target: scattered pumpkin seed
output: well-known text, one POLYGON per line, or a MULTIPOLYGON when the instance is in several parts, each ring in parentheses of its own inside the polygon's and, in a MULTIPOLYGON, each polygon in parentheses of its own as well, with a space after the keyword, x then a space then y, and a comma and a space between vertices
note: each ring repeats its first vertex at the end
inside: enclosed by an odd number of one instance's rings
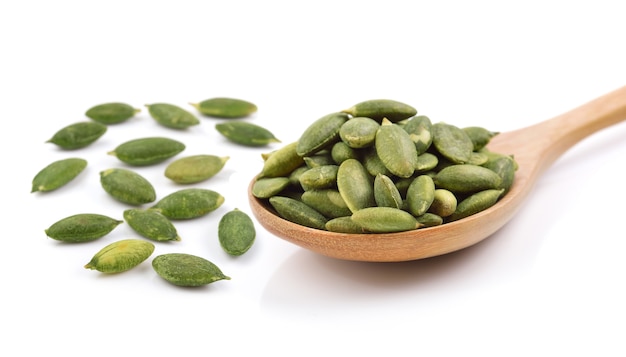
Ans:
POLYGON ((316 120, 305 129, 297 143, 296 151, 299 156, 307 156, 325 148, 329 148, 340 140, 339 131, 341 127, 349 118, 347 114, 343 113, 330 113, 316 120))
POLYGON ((169 164, 165 169, 164 174, 166 177, 177 183, 184 184, 198 183, 209 179, 221 171, 229 159, 229 156, 203 155, 194 155, 177 159, 169 164))
POLYGON ((156 193, 154 188, 150 182, 138 173, 131 170, 119 168, 111 168, 100 172, 100 182, 103 189, 112 197, 121 202, 136 206, 156 201, 156 193))
POLYGON ((157 209, 167 218, 175 220, 184 220, 196 218, 203 216, 215 210, 221 206, 225 200, 223 196, 217 192, 212 190, 200 188, 189 188, 176 191, 160 199, 152 208, 157 209))
POLYGON ((342 112, 349 114, 354 117, 367 117, 380 122, 385 118, 394 123, 404 120, 416 115, 417 111, 416 109, 409 105, 398 101, 386 99, 375 99, 373 100, 368 100, 358 103, 342 112))
POLYGON ((65 185, 71 181, 83 171, 87 165, 87 161, 81 158, 68 158, 55 161, 45 167, 36 174, 32 181, 31 193, 36 192, 47 192, 55 190, 65 185))
POLYGON ((274 134, 267 129, 258 125, 246 122, 238 121, 231 121, 227 122, 219 123, 215 125, 216 130, 225 137, 232 142, 246 146, 257 147, 266 146, 272 143, 280 143, 280 140, 276 138, 274 134))
POLYGON ((167 103, 156 103, 152 104, 145 104, 151 117, 159 124, 169 128, 178 129, 185 129, 192 126, 198 125, 200 122, 196 116, 184 109, 178 106, 167 103))
POLYGON ((85 213, 66 217, 52 224, 49 228, 45 230, 45 234, 50 238, 61 241, 75 243, 92 241, 102 237, 108 234, 116 227, 123 222, 101 214, 85 213))
POLYGON ((246 213, 236 208, 223 215, 218 224, 218 238, 221 246, 226 253, 233 256, 241 256, 249 250, 255 241, 256 231, 253 221, 246 213))
POLYGON ((152 266, 154 270, 161 278, 174 285, 188 287, 194 287, 206 285, 221 280, 230 280, 231 278, 225 275, 215 264, 204 258, 194 255, 183 253, 168 253, 159 255, 152 260, 152 266))
POLYGON ((55 133, 47 142, 52 143, 63 149, 70 150, 79 149, 88 146, 100 138, 107 130, 107 126, 103 124, 93 121, 86 121, 84 122, 78 122, 64 127, 55 133))
POLYGON ((111 274, 127 271, 137 266, 147 259, 154 251, 155 247, 153 243, 144 240, 136 239, 125 239, 109 244, 96 253, 88 263, 84 266, 85 268, 111 274))
POLYGON ((128 104, 119 102, 110 102, 93 106, 86 111, 85 115, 91 119, 102 124, 108 125, 121 123, 131 118, 141 111, 139 109, 135 108, 128 104))
POLYGON ((164 161, 182 152, 185 148, 184 144, 176 140, 163 137, 148 137, 131 140, 123 143, 118 146, 112 151, 108 152, 109 155, 115 156, 121 161, 133 166, 144 166, 156 164, 164 161))
POLYGON ((133 230, 142 236, 155 241, 180 241, 181 239, 173 223, 166 217, 161 214, 159 210, 155 209, 142 209, 134 208, 132 209, 128 209, 123 212, 124 219, 133 230))
POLYGON ((189 103, 194 107, 202 114, 208 116, 220 118, 233 119, 246 117, 256 112, 257 110, 257 106, 250 102, 235 98, 217 97, 204 100, 198 103, 189 103))

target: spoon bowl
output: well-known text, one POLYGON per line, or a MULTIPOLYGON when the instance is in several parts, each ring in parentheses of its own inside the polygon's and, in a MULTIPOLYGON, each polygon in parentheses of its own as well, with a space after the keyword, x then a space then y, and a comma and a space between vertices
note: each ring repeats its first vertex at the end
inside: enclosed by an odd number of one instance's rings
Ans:
POLYGON ((557 159, 571 147, 586 137, 602 129, 620 122, 626 119, 626 87, 622 87, 557 117, 523 128, 508 132, 501 133, 493 138, 488 146, 491 151, 513 155, 519 166, 512 186, 508 193, 490 208, 460 220, 432 227, 394 233, 370 234, 348 234, 331 232, 307 227, 282 219, 266 201, 256 198, 251 192, 255 179, 251 182, 248 189, 249 203, 254 216, 267 231, 285 240, 304 248, 329 257, 345 260, 377 262, 392 262, 416 260, 450 253, 473 245, 485 239, 502 227, 513 217, 528 195, 540 175, 557 159))

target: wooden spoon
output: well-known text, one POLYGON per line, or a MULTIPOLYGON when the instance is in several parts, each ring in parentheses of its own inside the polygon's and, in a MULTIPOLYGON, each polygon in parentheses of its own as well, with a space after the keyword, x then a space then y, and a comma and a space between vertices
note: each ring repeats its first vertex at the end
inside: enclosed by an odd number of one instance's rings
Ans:
POLYGON ((539 176, 557 159, 571 147, 586 137, 602 129, 626 119, 626 86, 625 86, 557 117, 518 130, 502 133, 493 138, 488 146, 491 151, 507 154, 513 154, 519 165, 512 188, 498 203, 486 210, 460 220, 438 226, 397 233, 379 234, 349 234, 335 233, 305 227, 280 218, 267 202, 258 199, 250 193, 254 180, 250 184, 248 192, 249 200, 253 214, 264 228, 279 237, 302 247, 326 256, 346 260, 380 262, 391 262, 415 260, 445 254, 471 246, 490 236, 508 222, 514 215, 533 187, 539 176))

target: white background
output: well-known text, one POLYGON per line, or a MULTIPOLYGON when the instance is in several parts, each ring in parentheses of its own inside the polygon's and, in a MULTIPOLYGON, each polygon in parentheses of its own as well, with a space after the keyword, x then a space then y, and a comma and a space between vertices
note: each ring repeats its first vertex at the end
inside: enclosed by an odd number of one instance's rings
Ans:
MULTIPOLYGON (((262 166, 261 154, 280 147, 246 148, 229 143, 213 129, 218 119, 202 118, 200 125, 181 132, 157 126, 142 105, 161 100, 193 110, 187 103, 217 96, 237 97, 257 103, 259 111, 247 120, 270 129, 284 143, 295 141, 312 120, 370 98, 391 98, 414 105, 422 115, 461 126, 480 125, 500 132, 518 128, 553 117, 626 84, 626 25, 620 1, 349 1, 4 1, 0 7, 0 87, 2 94, 2 238, 0 273, 2 277, 0 355, 27 356, 43 352, 67 356, 232 355, 360 355, 485 356, 624 355, 625 289, 624 164, 626 125, 620 124, 589 137, 564 155, 543 175, 516 218, 483 243, 453 254, 415 262, 380 264, 339 261, 313 254, 271 235, 258 224, 256 245, 243 257, 229 258, 218 245, 216 231, 220 216, 234 207, 250 213, 246 193, 248 183, 262 166), (124 165, 106 153, 125 140, 154 135, 170 136, 188 145, 180 156, 203 153, 231 156, 220 175, 196 186, 217 190, 227 198, 222 207, 204 218, 176 224, 183 241, 157 245, 154 255, 175 251, 203 255, 233 278, 196 289, 175 288, 158 277, 147 261, 131 271, 109 277, 82 267, 103 245, 136 235, 124 223, 103 239, 79 245, 62 244, 46 237, 43 230, 62 217, 93 211, 119 218, 125 206, 112 200, 99 186, 99 170, 124 165), (134 120, 110 128, 100 140, 84 150, 67 152, 44 142, 61 127, 84 119, 88 107, 107 101, 122 101, 144 109, 134 120), (70 185, 49 194, 29 193, 33 175, 52 161, 72 156, 86 157, 90 166, 70 185)), ((159 198, 179 188, 162 175, 164 164, 137 170, 155 185, 159 198)))

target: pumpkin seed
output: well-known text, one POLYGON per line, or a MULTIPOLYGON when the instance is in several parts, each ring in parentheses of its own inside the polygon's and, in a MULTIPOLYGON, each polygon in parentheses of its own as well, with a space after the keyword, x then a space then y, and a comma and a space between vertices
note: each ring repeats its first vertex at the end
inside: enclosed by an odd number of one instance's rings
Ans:
POLYGON ((328 220, 325 216, 306 204, 293 198, 282 196, 274 196, 269 199, 269 201, 273 208, 277 211, 278 215, 287 220, 297 224, 312 228, 321 229, 325 229, 325 224, 328 220))
POLYGON ((293 142, 275 151, 265 160, 261 173, 261 177, 270 177, 287 176, 295 169, 304 164, 303 158, 297 154, 296 149, 298 142, 293 142))
POLYGON ((428 212, 416 217, 416 220, 420 223, 422 228, 437 226, 443 224, 443 218, 433 213, 428 212))
POLYGON ((218 226, 218 238, 221 246, 226 253, 233 256, 238 256, 242 255, 248 251, 254 243, 256 234, 254 223, 246 213, 235 208, 235 209, 224 214, 220 220, 218 226))
POLYGON ((377 152, 375 146, 368 148, 366 148, 360 151, 361 155, 361 161, 363 165, 366 170, 372 177, 376 177, 379 173, 388 176, 393 176, 393 174, 385 165, 382 161, 377 152))
POLYGON ((414 216, 419 216, 426 213, 434 200, 435 194, 435 185, 432 178, 427 175, 421 175, 416 177, 408 188, 406 195, 407 210, 414 216))
POLYGON ((348 159, 358 159, 359 157, 356 150, 350 147, 345 143, 343 141, 339 141, 332 146, 331 152, 331 156, 335 164, 339 165, 344 161, 348 159))
POLYGON ((382 174, 378 174, 375 178, 374 183, 374 194, 375 200, 377 205, 383 207, 391 207, 401 209, 403 206, 403 201, 399 191, 392 180, 387 176, 382 174))
POLYGON ((231 121, 229 122, 219 123, 215 125, 216 130, 225 137, 232 142, 246 146, 256 147, 265 146, 271 143, 280 143, 280 140, 276 138, 272 132, 258 125, 246 122, 236 121, 231 121))
POLYGON ((501 177, 493 171, 485 167, 467 164, 453 165, 445 168, 438 172, 434 178, 435 185, 439 188, 443 188, 456 193, 472 193, 483 190, 499 188, 502 181, 501 177))
POLYGON ((376 233, 388 233, 412 230, 422 227, 421 225, 414 216, 404 210, 388 207, 368 207, 354 212, 351 217, 354 222, 368 231, 376 233))
POLYGON ((334 218, 325 223, 325 229, 331 232, 342 233, 354 233, 352 234, 366 233, 364 229, 359 225, 352 220, 351 216, 340 217, 334 218))
POLYGON ((290 185, 301 189, 302 187, 300 183, 300 177, 302 174, 310 169, 308 166, 300 166, 292 171, 289 175, 288 177, 290 185))
POLYGON ((66 217, 52 224, 49 228, 45 230, 45 234, 50 238, 61 241, 75 243, 92 241, 102 237, 108 234, 116 227, 123 222, 101 214, 84 213, 66 217))
POLYGON ((452 222, 470 216, 486 209, 494 205, 501 196, 505 189, 489 189, 475 193, 464 199, 458 204, 455 212, 447 218, 447 221, 452 222))
POLYGON ((349 118, 347 114, 343 113, 331 113, 318 119, 308 126, 302 134, 297 143, 296 151, 299 156, 307 156, 327 147, 329 148, 334 144, 340 140, 339 133, 341 127, 349 118))
POLYGON ((85 268, 99 271, 103 273, 120 273, 131 269, 137 266, 148 258, 153 253, 155 246, 150 242, 138 239, 125 239, 109 244, 96 253, 89 262, 84 266, 85 268))
POLYGON ((200 123, 198 118, 186 110, 178 106, 167 103, 156 103, 152 104, 145 104, 151 117, 159 124, 169 128, 178 129, 185 129, 189 127, 197 125, 200 123))
POLYGON ((439 159, 436 155, 426 152, 421 154, 417 157, 415 169, 418 172, 424 172, 432 170, 436 168, 439 163, 439 159))
POLYGON ((411 139, 415 144, 418 155, 420 155, 426 152, 432 143, 432 124, 430 120, 427 116, 422 115, 416 116, 408 120, 402 128, 408 133, 411 139))
POLYGON ((231 278, 225 275, 215 264, 204 258, 194 255, 182 253, 167 253, 155 257, 152 261, 152 266, 155 272, 163 279, 172 284, 177 286, 194 287, 206 285, 221 280, 230 280, 231 278))
POLYGON ((260 178, 255 181, 252 188, 252 193, 255 197, 263 199, 271 197, 278 194, 286 188, 291 184, 290 179, 286 177, 272 177, 270 178, 260 178))
POLYGON ((78 122, 64 127, 58 131, 48 140, 46 142, 52 143, 63 149, 72 150, 85 147, 91 144, 100 138, 107 130, 107 126, 97 122, 89 121, 87 122, 78 122))
POLYGON ((390 172, 397 176, 406 178, 411 176, 414 172, 417 165, 417 153, 414 142, 410 138, 408 133, 400 127, 384 119, 382 124, 377 132, 375 145, 377 154, 384 165, 390 172))
POLYGON ((352 214, 346 203, 339 192, 335 189, 318 189, 306 191, 301 195, 300 200, 323 215, 328 218, 334 218, 344 216, 348 216, 352 214))
POLYGON ((112 151, 108 152, 109 155, 115 156, 121 161, 133 166, 144 166, 156 164, 164 161, 176 155, 185 149, 185 145, 178 141, 163 137, 148 137, 131 140, 123 143, 118 146, 112 151))
POLYGON ((364 208, 376 205, 373 186, 372 178, 361 163, 357 160, 353 159, 349 159, 340 164, 337 174, 337 184, 338 190, 352 213, 364 208))
POLYGON ((214 176, 222 170, 229 158, 229 156, 220 157, 215 155, 194 155, 178 159, 172 162, 165 168, 164 175, 168 178, 177 183, 184 184, 198 183, 206 180, 214 176))
POLYGON ((476 151, 480 150, 486 146, 493 137, 500 133, 496 132, 490 131, 482 127, 474 126, 470 127, 466 127, 462 129, 466 132, 468 136, 471 140, 473 144, 473 150, 476 151))
POLYGON ((434 193, 434 198, 432 203, 429 208, 428 212, 433 213, 441 217, 446 217, 450 215, 456 211, 457 203, 457 199, 455 195, 450 191, 443 189, 436 189, 434 193))
POLYGON ((156 193, 154 188, 150 182, 138 173, 127 169, 117 168, 112 168, 100 172, 100 180, 102 188, 112 197, 121 202, 133 205, 140 205, 152 202, 156 200, 156 193))
POLYGON ((483 166, 493 171, 501 177, 501 183, 498 188, 504 189, 504 194, 506 194, 510 189, 513 183, 514 178, 516 169, 516 164, 513 158, 509 156, 505 155, 499 155, 497 157, 493 157, 487 162, 483 166))
POLYGON ((361 148, 368 147, 374 144, 377 132, 381 124, 370 118, 364 117, 353 117, 342 125, 339 131, 339 135, 342 141, 352 148, 361 148))
POLYGON ((86 111, 85 115, 91 119, 102 124, 108 125, 121 123, 131 118, 141 111, 125 103, 115 102, 111 102, 109 103, 105 103, 93 106, 86 111))
POLYGON ((80 158, 69 158, 55 161, 45 167, 36 174, 32 181, 32 186, 31 193, 36 192, 46 192, 55 190, 65 185, 71 181, 83 171, 87 165, 87 161, 80 158))
POLYGON ((221 206, 225 199, 221 194, 212 190, 199 188, 189 188, 176 191, 160 199, 152 208, 157 209, 167 218, 177 220, 183 220, 197 218, 205 215, 215 210, 221 206))
POLYGON ((398 101, 386 99, 375 99, 373 100, 369 100, 358 103, 342 112, 349 114, 354 117, 367 117, 380 122, 385 118, 394 123, 404 120, 416 115, 417 111, 416 109, 409 105, 398 101))
POLYGON ((180 241, 181 239, 175 227, 169 219, 164 216, 156 209, 128 209, 123 212, 124 219, 133 230, 142 236, 155 241, 180 241))
POLYGON ((303 157, 305 164, 308 168, 312 168, 327 165, 334 165, 335 161, 332 158, 331 153, 326 150, 307 156, 303 157))
POLYGON ((433 144, 439 153, 452 162, 456 164, 464 164, 469 161, 474 148, 474 144, 466 132, 456 126, 444 123, 437 123, 432 125, 433 144))
POLYGON ((339 167, 338 165, 322 165, 310 169, 302 173, 299 178, 300 183, 302 187, 305 191, 313 189, 321 189, 335 187, 337 182, 337 174, 339 167))
POLYGON ((242 118, 250 115, 256 112, 258 108, 255 104, 247 101, 235 98, 217 97, 204 100, 198 103, 189 103, 194 107, 202 114, 207 116, 230 119, 242 118))

